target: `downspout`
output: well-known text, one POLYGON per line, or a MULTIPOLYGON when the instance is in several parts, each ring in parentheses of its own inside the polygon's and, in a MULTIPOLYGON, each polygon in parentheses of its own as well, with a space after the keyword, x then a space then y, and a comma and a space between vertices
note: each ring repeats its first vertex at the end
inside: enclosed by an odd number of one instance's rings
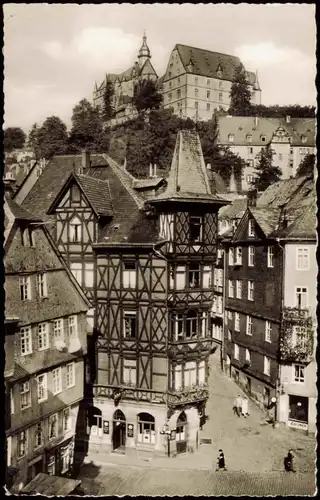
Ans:
POLYGON ((226 279, 226 249, 224 246, 223 251, 223 305, 222 303, 223 323, 222 339, 221 350, 221 369, 223 372, 224 366, 225 346, 225 299, 226 279))
MULTIPOLYGON (((278 421, 279 413, 279 406, 280 402, 279 399, 281 387, 281 360, 279 355, 278 365, 277 368, 276 391, 276 397, 275 412, 273 428, 279 428, 279 419, 278 421)), ((280 337, 282 333, 281 330, 283 314, 284 301, 285 271, 285 256, 284 247, 280 243, 280 239, 276 237, 276 242, 282 251, 282 274, 281 297, 280 321, 279 343, 280 341, 280 337)))

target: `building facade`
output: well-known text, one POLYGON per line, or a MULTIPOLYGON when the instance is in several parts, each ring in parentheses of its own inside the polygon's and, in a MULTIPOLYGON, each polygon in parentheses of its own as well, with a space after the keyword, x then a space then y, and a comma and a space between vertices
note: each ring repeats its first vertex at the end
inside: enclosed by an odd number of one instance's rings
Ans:
POLYGON ((204 413, 209 391, 206 384, 209 356, 212 350, 212 335, 210 327, 210 317, 213 300, 212 284, 216 255, 217 211, 226 202, 211 194, 199 138, 192 133, 184 131, 179 133, 167 185, 159 190, 156 197, 151 197, 142 205, 136 207, 130 225, 117 224, 117 232, 108 231, 104 239, 93 246, 96 257, 97 283, 95 309, 95 327, 98 333, 96 357, 97 361, 97 376, 94 386, 94 404, 88 421, 91 429, 89 449, 109 451, 133 448, 147 452, 172 455, 194 449, 197 445, 200 415, 204 413))
MULTIPOLYGON (((172 51, 162 83, 163 102, 164 108, 172 108, 176 114, 184 118, 188 117, 194 120, 210 120, 214 111, 222 109, 227 111, 230 105, 230 92, 235 70, 241 63, 240 58, 180 44, 177 44, 172 51)), ((252 103, 261 104, 261 91, 257 75, 247 71, 248 80, 252 94, 252 103)))
POLYGON ((5 377, 8 400, 8 420, 6 428, 7 452, 7 466, 15 468, 17 472, 14 488, 18 491, 41 471, 55 475, 68 473, 73 463, 73 451, 79 403, 83 398, 87 327, 86 314, 89 304, 80 288, 65 264, 41 220, 14 202, 9 196, 5 197, 5 311, 7 323, 16 322, 14 332, 6 330, 6 356, 5 377))
POLYGON ((315 119, 309 118, 274 118, 219 116, 219 144, 226 146, 235 154, 238 154, 246 163, 242 177, 242 190, 247 192, 250 188, 255 176, 255 168, 259 161, 259 155, 262 149, 269 144, 274 152, 273 160, 273 164, 281 169, 282 173, 282 179, 287 179, 295 176, 300 163, 308 154, 314 154, 315 150, 315 119))
POLYGON ((108 83, 112 86, 113 90, 112 104, 115 112, 115 116, 112 122, 121 122, 125 119, 129 119, 135 116, 136 112, 132 102, 135 87, 141 80, 148 79, 157 81, 158 77, 151 63, 151 53, 147 43, 147 38, 144 33, 142 44, 138 53, 137 60, 132 67, 119 74, 113 74, 107 73, 103 81, 99 86, 95 83, 93 94, 93 104, 102 111, 104 106, 104 96, 108 83))
POLYGON ((315 187, 312 179, 305 178, 289 181, 281 181, 276 187, 270 186, 256 204, 254 198, 248 200, 249 206, 239 222, 225 235, 224 244, 226 253, 225 274, 226 297, 225 303, 224 359, 226 372, 260 405, 270 409, 271 398, 276 398, 275 419, 292 427, 315 433, 315 404, 316 398, 315 351, 316 334, 315 323, 315 232, 316 222, 315 187))

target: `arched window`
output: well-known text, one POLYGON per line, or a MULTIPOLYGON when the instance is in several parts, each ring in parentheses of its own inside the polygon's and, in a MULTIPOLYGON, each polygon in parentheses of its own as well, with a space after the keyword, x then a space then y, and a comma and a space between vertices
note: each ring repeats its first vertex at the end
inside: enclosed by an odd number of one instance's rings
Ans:
POLYGON ((186 452, 187 448, 187 418, 185 412, 182 412, 179 416, 177 420, 176 435, 176 439, 177 453, 182 453, 186 452))
POLYGON ((155 438, 155 418, 151 414, 144 412, 138 414, 138 442, 148 444, 155 444, 156 439, 155 438))
POLYGON ((80 219, 76 216, 70 221, 69 228, 69 238, 71 242, 81 242, 82 232, 82 224, 80 219))

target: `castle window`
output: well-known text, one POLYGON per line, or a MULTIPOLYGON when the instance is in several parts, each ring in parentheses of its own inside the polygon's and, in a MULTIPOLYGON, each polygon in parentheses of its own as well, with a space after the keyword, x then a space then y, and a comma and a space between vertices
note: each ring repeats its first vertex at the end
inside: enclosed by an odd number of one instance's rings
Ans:
POLYGON ((211 92, 209 91, 207 91, 207 98, 209 99, 211 95, 211 92))
POLYGON ((250 142, 251 144, 252 140, 252 135, 251 134, 247 134, 246 138, 247 142, 250 142))
POLYGON ((234 134, 229 134, 228 137, 228 141, 230 142, 234 142, 235 137, 234 134))
POLYGON ((210 111, 210 103, 207 103, 207 111, 210 111))
POLYGON ((219 96, 219 101, 223 101, 223 95, 220 91, 219 96))
POLYGON ((307 137, 306 136, 302 136, 301 140, 302 138, 302 143, 306 143, 307 141, 307 137))

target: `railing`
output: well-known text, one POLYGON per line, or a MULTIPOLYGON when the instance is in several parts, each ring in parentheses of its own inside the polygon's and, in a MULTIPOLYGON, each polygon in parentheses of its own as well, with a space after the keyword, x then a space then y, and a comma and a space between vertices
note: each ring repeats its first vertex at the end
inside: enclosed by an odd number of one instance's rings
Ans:
POLYGON ((280 360, 285 361, 310 362, 313 356, 314 346, 314 330, 312 318, 309 309, 305 308, 304 309, 287 307, 283 309, 280 337, 280 360))
POLYGON ((179 390, 174 391, 170 389, 167 394, 167 402, 168 406, 175 406, 183 404, 187 404, 205 400, 208 399, 209 395, 208 384, 201 384, 199 385, 195 385, 190 388, 186 388, 179 390))

